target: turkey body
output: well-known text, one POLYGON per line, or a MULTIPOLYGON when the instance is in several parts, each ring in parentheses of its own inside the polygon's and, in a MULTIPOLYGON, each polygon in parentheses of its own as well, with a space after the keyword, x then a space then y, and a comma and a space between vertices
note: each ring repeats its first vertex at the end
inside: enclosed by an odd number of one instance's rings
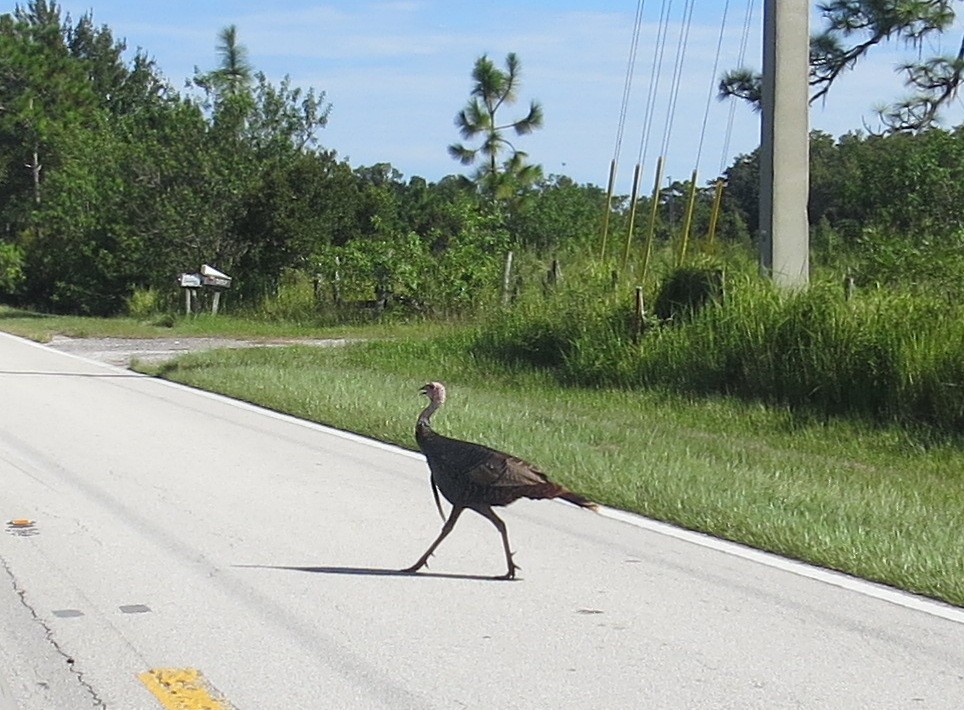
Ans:
POLYGON ((414 572, 423 567, 436 548, 452 529, 462 511, 471 509, 490 520, 500 532, 506 557, 507 571, 503 578, 513 579, 517 568, 513 561, 504 523, 491 508, 506 505, 520 498, 543 499, 560 498, 584 508, 597 509, 595 503, 553 482, 539 469, 522 459, 480 444, 447 437, 432 431, 430 417, 445 400, 445 388, 441 383, 433 382, 424 386, 420 392, 429 397, 429 404, 418 417, 415 430, 415 438, 428 463, 435 502, 444 519, 438 492, 453 506, 439 536, 425 554, 407 571, 414 572))
POLYGON ((547 476, 533 465, 521 459, 483 445, 444 436, 436 433, 427 425, 416 425, 416 440, 428 463, 433 481, 443 496, 454 506, 473 508, 477 506, 505 506, 523 497, 537 499, 561 497, 580 506, 595 507, 590 501, 549 480, 547 476))

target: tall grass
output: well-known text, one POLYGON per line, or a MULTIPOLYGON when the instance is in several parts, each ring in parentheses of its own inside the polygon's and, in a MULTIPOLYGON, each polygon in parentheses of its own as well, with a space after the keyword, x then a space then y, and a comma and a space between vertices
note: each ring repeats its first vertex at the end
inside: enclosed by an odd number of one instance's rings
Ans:
POLYGON ((627 302, 573 293, 546 301, 539 308, 530 304, 480 327, 475 343, 476 350, 494 359, 551 368, 562 381, 576 384, 630 388, 657 387, 697 394, 718 393, 783 405, 828 416, 852 416, 934 427, 954 433, 964 428, 964 307, 936 296, 869 290, 848 301, 837 284, 817 283, 806 290, 785 292, 756 277, 731 278, 724 297, 651 327, 634 343, 630 326, 632 315, 627 302))

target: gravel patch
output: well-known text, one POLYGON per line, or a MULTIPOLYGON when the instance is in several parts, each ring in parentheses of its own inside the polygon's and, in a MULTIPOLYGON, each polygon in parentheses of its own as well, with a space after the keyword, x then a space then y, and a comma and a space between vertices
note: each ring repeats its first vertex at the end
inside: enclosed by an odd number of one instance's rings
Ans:
POLYGON ((52 348, 116 366, 128 368, 134 359, 144 362, 156 363, 165 361, 186 353, 224 348, 275 347, 295 344, 327 347, 347 344, 348 339, 325 339, 251 340, 201 337, 193 338, 72 338, 56 334, 47 345, 52 348))

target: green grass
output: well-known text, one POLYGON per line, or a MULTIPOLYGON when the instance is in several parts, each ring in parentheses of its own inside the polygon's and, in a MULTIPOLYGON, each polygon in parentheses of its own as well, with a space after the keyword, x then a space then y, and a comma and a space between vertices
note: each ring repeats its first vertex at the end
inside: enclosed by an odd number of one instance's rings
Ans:
POLYGON ((548 373, 516 369, 472 357, 463 347, 470 340, 458 335, 441 341, 404 339, 328 349, 302 347, 214 352, 190 355, 153 370, 160 376, 413 448, 412 429, 422 402, 415 392, 424 382, 438 378, 449 386, 449 403, 436 417, 436 428, 445 433, 506 449, 543 467, 552 477, 601 502, 964 606, 964 449, 951 442, 924 444, 907 429, 801 417, 788 410, 722 398, 694 399, 656 391, 562 387, 548 373))
POLYGON ((102 318, 79 316, 50 315, 0 306, 0 330, 39 342, 48 342, 55 335, 79 337, 161 338, 168 337, 228 337, 249 339, 340 337, 373 338, 394 337, 401 333, 430 333, 438 325, 374 323, 362 325, 321 327, 284 321, 259 320, 221 315, 200 314, 189 317, 159 318, 155 321, 120 317, 102 318))

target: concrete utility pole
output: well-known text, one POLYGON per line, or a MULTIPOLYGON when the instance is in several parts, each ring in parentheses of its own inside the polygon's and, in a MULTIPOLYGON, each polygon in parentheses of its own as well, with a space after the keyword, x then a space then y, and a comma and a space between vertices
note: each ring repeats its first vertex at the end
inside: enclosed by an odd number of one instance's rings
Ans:
POLYGON ((764 11, 761 159, 760 166, 760 251, 761 267, 778 285, 790 287, 806 286, 809 278, 809 241, 807 209, 809 183, 809 0, 765 0, 764 11))

